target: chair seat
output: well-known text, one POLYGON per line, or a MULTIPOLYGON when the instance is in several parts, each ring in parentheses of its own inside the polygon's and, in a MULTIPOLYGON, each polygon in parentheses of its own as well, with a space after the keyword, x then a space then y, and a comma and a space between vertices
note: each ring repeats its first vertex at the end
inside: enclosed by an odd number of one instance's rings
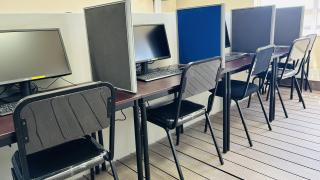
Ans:
MULTIPOLYGON (((83 139, 78 139, 37 153, 32 154, 27 156, 27 161, 29 169, 31 179, 41 179, 53 176, 58 174, 63 173, 70 171, 70 175, 77 173, 77 170, 81 171, 87 169, 103 162, 104 162, 104 158, 107 154, 106 151, 95 142, 91 141, 90 139, 82 138, 83 139), (82 164, 88 161, 88 164, 82 164)), ((17 175, 21 174, 21 168, 18 150, 14 155, 12 159, 14 170, 17 175)))
MULTIPOLYGON (((292 77, 296 75, 297 71, 296 73, 296 70, 292 69, 285 69, 285 71, 283 75, 282 79, 287 79, 292 77)), ((283 69, 278 69, 278 80, 280 80, 282 72, 283 72, 283 69)), ((267 78, 269 81, 272 77, 272 75, 271 71, 266 72, 268 73, 267 78)), ((259 78, 263 78, 265 77, 265 73, 262 73, 256 76, 259 78)))
MULTIPOLYGON (((281 62, 279 63, 278 64, 279 69, 280 68, 284 68, 285 67, 285 63, 281 62)), ((289 69, 294 69, 294 65, 292 64, 287 64, 286 68, 289 69)))
MULTIPOLYGON (((161 127, 171 129, 176 127, 173 127, 175 118, 176 118, 177 110, 176 108, 177 106, 175 102, 171 102, 157 107, 150 107, 147 109, 147 113, 148 121, 149 121, 161 127)), ((197 116, 202 115, 205 113, 205 106, 189 101, 185 100, 181 100, 181 107, 179 119, 178 124, 185 123, 185 119, 183 118, 187 117, 192 114, 196 114, 197 116), (200 113, 196 113, 199 112, 200 110, 200 113)))
MULTIPOLYGON (((246 88, 247 82, 235 80, 231 80, 231 99, 235 100, 239 100, 243 99, 243 98, 248 96, 253 93, 257 92, 259 90, 259 86, 255 84, 251 83, 249 83, 248 88, 246 94, 244 94, 246 90, 246 88)), ((217 90, 217 94, 215 95, 222 97, 224 96, 224 92, 225 88, 224 89, 224 84, 223 82, 219 82, 218 88, 217 90)))

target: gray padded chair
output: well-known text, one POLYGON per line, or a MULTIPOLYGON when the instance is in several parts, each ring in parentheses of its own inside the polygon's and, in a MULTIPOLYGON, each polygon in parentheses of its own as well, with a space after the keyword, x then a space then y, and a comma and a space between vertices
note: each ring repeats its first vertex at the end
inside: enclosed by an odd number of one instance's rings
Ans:
POLYGON ((185 123, 195 119, 196 118, 201 116, 205 116, 206 121, 209 125, 211 135, 216 149, 219 157, 220 163, 223 164, 223 160, 215 138, 213 132, 209 116, 204 105, 199 104, 186 100, 188 98, 196 95, 216 88, 220 72, 221 58, 212 58, 210 59, 194 62, 188 64, 182 73, 180 87, 178 94, 175 99, 171 102, 166 103, 158 106, 152 106, 147 109, 147 115, 148 121, 152 123, 165 129, 167 134, 176 165, 179 175, 180 179, 184 179, 179 163, 176 153, 175 147, 172 141, 171 135, 169 131, 181 126, 185 123))
POLYGON ((18 145, 18 150, 14 155, 12 159, 13 168, 12 169, 13 178, 18 180, 41 179, 64 179, 86 170, 90 169, 107 161, 109 162, 115 179, 118 179, 112 161, 114 154, 115 113, 115 90, 111 84, 98 82, 78 86, 39 94, 26 97, 19 102, 13 114, 15 129, 18 145), (89 135, 109 127, 109 149, 107 150, 89 135))

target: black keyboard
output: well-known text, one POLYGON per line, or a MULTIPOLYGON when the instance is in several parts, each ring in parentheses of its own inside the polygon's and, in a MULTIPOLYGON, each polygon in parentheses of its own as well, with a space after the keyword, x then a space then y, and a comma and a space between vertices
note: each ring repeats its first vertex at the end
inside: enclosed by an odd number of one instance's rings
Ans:
POLYGON ((184 68, 182 68, 178 66, 172 66, 161 68, 154 70, 150 70, 152 71, 148 73, 143 75, 138 76, 137 79, 143 81, 147 82, 164 78, 172 76, 181 74, 183 69, 184 68))
POLYGON ((229 53, 231 54, 226 54, 225 59, 226 62, 236 60, 244 57, 248 55, 247 53, 229 53))
POLYGON ((17 104, 17 102, 11 102, 13 103, 9 103, 0 105, 0 116, 4 116, 7 115, 12 114, 17 104))

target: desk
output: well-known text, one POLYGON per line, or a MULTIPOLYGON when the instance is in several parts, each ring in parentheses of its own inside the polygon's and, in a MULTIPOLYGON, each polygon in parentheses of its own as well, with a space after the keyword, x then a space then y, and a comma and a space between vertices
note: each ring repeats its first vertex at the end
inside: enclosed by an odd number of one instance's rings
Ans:
MULTIPOLYGON (((146 179, 150 179, 150 177, 148 147, 147 125, 146 108, 146 101, 159 98, 169 94, 175 93, 180 83, 180 75, 149 82, 142 82, 138 81, 138 92, 135 94, 131 94, 126 92, 120 91, 117 92, 116 103, 116 110, 119 110, 131 107, 134 109, 134 120, 137 162, 138 176, 138 180, 143 179, 142 152, 141 146, 144 150, 145 173, 146 179), (139 116, 139 107, 141 111, 141 122, 139 116)), ((244 57, 239 59, 227 62, 224 70, 223 71, 223 80, 227 88, 225 88, 225 94, 223 98, 223 151, 226 153, 230 148, 230 111, 231 97, 230 99, 231 89, 230 78, 231 74, 237 73, 246 70, 250 67, 252 61, 252 57, 244 57)), ((0 147, 11 144, 16 142, 13 124, 12 116, 0 117, 0 147)))

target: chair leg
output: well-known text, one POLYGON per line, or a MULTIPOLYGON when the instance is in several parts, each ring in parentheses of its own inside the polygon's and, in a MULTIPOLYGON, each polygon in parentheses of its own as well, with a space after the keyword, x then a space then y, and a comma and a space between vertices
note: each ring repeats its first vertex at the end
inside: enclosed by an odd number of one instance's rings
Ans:
POLYGON ((306 106, 303 98, 301 93, 297 79, 294 77, 296 89, 299 97, 299 99, 302 103, 303 104, 303 108, 306 109, 306 106))
POLYGON ((18 180, 18 178, 17 178, 13 168, 11 168, 12 179, 14 180, 18 180))
POLYGON ((247 108, 250 108, 251 101, 252 95, 250 94, 248 101, 247 108))
POLYGON ((265 110, 261 97, 260 93, 258 90, 257 94, 261 107, 266 120, 268 127, 271 132, 272 129, 270 123, 265 110))
POLYGON ((118 180, 119 179, 118 176, 116 169, 111 160, 109 160, 109 162, 113 176, 114 180, 118 180))
POLYGON ((208 124, 212 138, 217 152, 221 166, 222 164, 223 166, 224 162, 219 148, 215 137, 214 134, 210 120, 209 116, 206 112, 205 114, 206 118, 206 121, 208 124))
POLYGON ((269 100, 270 92, 271 94, 270 89, 270 85, 267 91, 266 101, 267 101, 269 100))
POLYGON ((177 127, 176 128, 176 146, 180 145, 179 144, 180 137, 181 129, 180 131, 181 126, 177 127))
POLYGON ((294 79, 292 76, 291 81, 290 94, 290 99, 292 100, 293 99, 294 87, 294 79))
POLYGON ((185 126, 181 125, 181 131, 180 131, 182 135, 184 132, 184 127, 185 126))
POLYGON ((90 171, 90 179, 93 180, 95 179, 95 175, 94 168, 91 168, 90 171))
POLYGON ((305 91, 307 91, 308 89, 309 87, 309 91, 312 93, 312 88, 309 80, 308 77, 307 73, 305 73, 305 82, 306 80, 305 87, 305 91))
POLYGON ((243 116, 241 109, 238 102, 239 101, 235 101, 240 115, 242 123, 244 127, 245 132, 249 143, 250 147, 252 147, 252 143, 248 130, 245 122, 243 116))
POLYGON ((208 125, 207 121, 206 123, 205 121, 205 126, 204 133, 207 133, 208 125))
POLYGON ((279 97, 280 103, 281 101, 282 108, 284 112, 286 118, 288 118, 288 114, 283 101, 279 88, 277 84, 276 85, 276 89, 279 97))
POLYGON ((168 129, 166 129, 166 131, 169 142, 172 152, 172 153, 174 157, 175 162, 177 170, 178 171, 180 180, 183 180, 184 179, 181 168, 179 162, 178 158, 177 157, 176 151, 174 145, 172 141, 171 134, 170 134, 168 129))

